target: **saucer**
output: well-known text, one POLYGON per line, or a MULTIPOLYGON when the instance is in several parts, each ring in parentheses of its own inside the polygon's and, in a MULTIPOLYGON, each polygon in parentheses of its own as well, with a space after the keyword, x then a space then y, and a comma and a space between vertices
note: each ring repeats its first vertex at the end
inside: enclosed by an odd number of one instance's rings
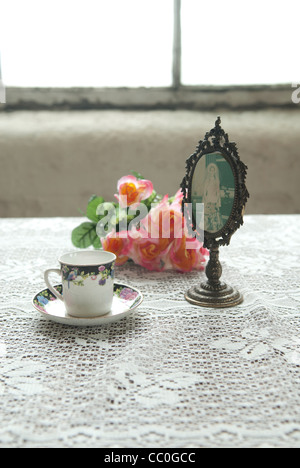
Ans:
MULTIPOLYGON (((96 326, 110 323, 121 319, 127 316, 143 302, 143 296, 139 291, 131 286, 115 283, 114 286, 114 294, 112 308, 108 314, 97 317, 85 317, 81 318, 77 317, 73 317, 67 313, 63 302, 55 297, 49 289, 45 289, 39 292, 33 299, 32 304, 47 319, 59 323, 76 326, 96 326)), ((63 294, 63 288, 61 284, 54 286, 57 291, 63 294)))

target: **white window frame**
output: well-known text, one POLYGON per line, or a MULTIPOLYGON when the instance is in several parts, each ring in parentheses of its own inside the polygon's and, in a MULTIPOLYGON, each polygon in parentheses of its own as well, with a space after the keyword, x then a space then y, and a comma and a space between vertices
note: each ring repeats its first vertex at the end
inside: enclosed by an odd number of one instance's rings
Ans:
POLYGON ((212 110, 221 108, 237 110, 268 108, 291 108, 295 106, 291 98, 293 90, 292 84, 270 85, 201 86, 190 86, 181 84, 181 0, 174 0, 174 25, 172 87, 128 88, 78 88, 36 88, 6 87, 6 104, 0 104, 0 111, 25 110, 69 110, 110 109, 139 109, 143 110, 156 109, 178 109, 201 110, 212 110))

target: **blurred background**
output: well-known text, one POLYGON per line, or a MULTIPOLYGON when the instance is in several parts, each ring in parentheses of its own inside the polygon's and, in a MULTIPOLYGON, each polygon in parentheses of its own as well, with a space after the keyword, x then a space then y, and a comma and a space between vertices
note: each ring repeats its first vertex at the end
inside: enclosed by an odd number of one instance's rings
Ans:
POLYGON ((0 106, 0 217, 81 216, 92 193, 112 201, 119 177, 136 171, 152 181, 157 192, 171 195, 176 192, 185 173, 185 160, 194 152, 199 141, 214 126, 217 116, 221 116, 223 128, 237 144, 241 159, 248 167, 247 185, 250 195, 246 213, 300 213, 299 185, 300 121, 300 80, 297 31, 300 6, 298 1, 234 0, 208 2, 200 0, 84 0, 43 0, 11 0, 2 2, 0 39, 2 92, 6 87, 6 100, 0 106))

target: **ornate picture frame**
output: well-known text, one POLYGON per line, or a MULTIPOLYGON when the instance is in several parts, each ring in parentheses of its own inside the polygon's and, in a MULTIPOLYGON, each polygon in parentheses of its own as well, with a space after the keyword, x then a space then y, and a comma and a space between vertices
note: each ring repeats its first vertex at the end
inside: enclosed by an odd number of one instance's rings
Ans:
POLYGON ((229 245, 232 235, 243 223, 243 217, 245 205, 249 196, 245 183, 247 171, 247 167, 241 160, 239 156, 236 144, 229 141, 228 135, 220 126, 221 120, 219 116, 214 128, 206 133, 204 140, 200 140, 196 150, 186 161, 186 174, 182 181, 181 186, 183 194, 183 206, 186 206, 185 211, 186 219, 190 232, 194 231, 199 238, 203 238, 200 232, 201 227, 197 223, 193 212, 191 208, 193 204, 193 195, 192 188, 195 174, 198 164, 203 161, 206 156, 211 155, 220 155, 229 166, 232 171, 234 182, 234 192, 231 212, 226 221, 219 229, 211 231, 206 229, 204 224, 204 247, 210 248, 215 245, 221 246, 225 245, 229 245))
POLYGON ((227 307, 239 304, 243 301, 242 295, 235 289, 220 281, 222 270, 219 260, 219 246, 229 245, 232 236, 243 223, 244 210, 249 194, 245 184, 247 167, 241 160, 239 156, 236 143, 230 141, 227 133, 222 129, 220 116, 218 117, 214 128, 207 132, 204 139, 200 141, 195 152, 186 160, 186 173, 180 185, 183 193, 182 207, 190 235, 195 233, 198 240, 203 241, 203 246, 210 250, 210 258, 206 268, 207 282, 190 289, 185 296, 188 301, 196 305, 211 307, 227 307), (200 204, 202 208, 201 222, 199 222, 197 208, 200 204))

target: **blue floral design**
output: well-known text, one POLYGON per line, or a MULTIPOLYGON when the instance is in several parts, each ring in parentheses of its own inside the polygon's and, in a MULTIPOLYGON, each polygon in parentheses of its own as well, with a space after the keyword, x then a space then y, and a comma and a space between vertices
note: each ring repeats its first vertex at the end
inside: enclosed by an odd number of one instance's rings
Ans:
POLYGON ((39 295, 38 297, 37 295, 38 302, 42 305, 47 305, 49 301, 46 297, 39 295))

